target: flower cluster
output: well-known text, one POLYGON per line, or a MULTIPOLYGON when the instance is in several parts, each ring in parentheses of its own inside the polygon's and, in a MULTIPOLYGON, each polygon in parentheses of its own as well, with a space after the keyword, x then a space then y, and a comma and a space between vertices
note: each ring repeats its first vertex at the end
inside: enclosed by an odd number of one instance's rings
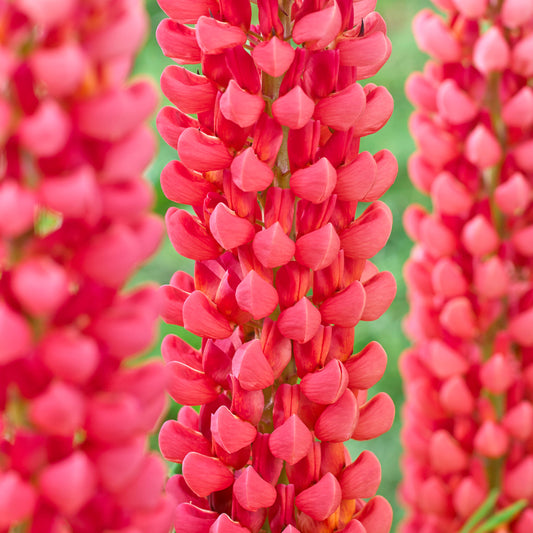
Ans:
POLYGON ((531 203, 533 179, 533 3, 522 0, 440 0, 433 2, 445 12, 444 17, 425 9, 415 18, 414 31, 420 48, 433 57, 422 73, 413 74, 407 82, 407 94, 417 109, 409 123, 419 149, 410 160, 410 176, 417 187, 431 196, 433 211, 428 213, 416 205, 408 209, 405 219, 406 231, 417 242, 405 271, 410 293, 411 310, 405 326, 415 345, 404 354, 401 366, 406 383, 407 402, 403 435, 405 480, 400 493, 410 511, 402 531, 436 533, 457 531, 493 489, 499 489, 499 509, 524 498, 530 505, 505 531, 525 533, 533 530, 533 211, 531 203))
POLYGON ((158 130, 181 158, 168 164, 161 176, 162 189, 170 200, 193 208, 169 208, 166 218, 169 237, 179 254, 195 260, 194 276, 178 271, 163 289, 163 319, 202 337, 201 349, 194 349, 172 334, 161 345, 169 376, 169 394, 183 406, 176 420, 166 421, 158 438, 164 458, 182 465, 166 486, 177 501, 176 532, 365 533, 388 533, 393 518, 389 503, 376 493, 381 479, 381 467, 375 455, 365 450, 352 463, 344 441, 373 439, 390 428, 395 406, 384 392, 367 399, 367 390, 383 376, 387 355, 376 341, 353 356, 354 326, 361 320, 376 320, 389 306, 397 290, 392 274, 378 270, 369 260, 386 244, 393 222, 389 208, 378 200, 394 181, 398 165, 389 150, 373 154, 360 150, 360 139, 380 129, 392 114, 393 100, 385 88, 359 82, 375 74, 391 54, 384 21, 373 9, 376 1, 358 0, 301 1, 285 0, 158 0, 170 18, 163 21, 156 32, 162 51, 179 65, 201 65, 202 75, 178 65, 169 66, 162 75, 162 90, 176 107, 165 107, 158 116, 158 130), (369 202, 367 209, 355 216, 358 202, 369 202), (188 406, 201 405, 199 413, 188 406))
POLYGON ((156 106, 154 87, 143 81, 131 83, 126 80, 135 54, 144 37, 147 20, 140 0, 14 0, 0 4, 0 531, 57 533, 80 532, 167 533, 174 508, 162 492, 166 472, 162 460, 146 450, 146 434, 153 429, 165 407, 165 377, 163 364, 153 363, 137 366, 125 363, 152 343, 157 313, 157 290, 150 286, 122 293, 122 286, 138 266, 156 250, 162 233, 161 221, 149 214, 153 192, 140 176, 154 153, 154 137, 144 122, 156 106))

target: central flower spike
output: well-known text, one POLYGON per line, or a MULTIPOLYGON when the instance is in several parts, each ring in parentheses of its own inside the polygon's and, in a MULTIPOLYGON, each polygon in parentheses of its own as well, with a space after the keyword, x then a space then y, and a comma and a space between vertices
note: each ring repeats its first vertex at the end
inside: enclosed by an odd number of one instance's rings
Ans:
POLYGON ((379 70, 391 54, 385 23, 366 0, 332 0, 319 2, 283 0, 159 0, 170 18, 162 22, 156 33, 163 52, 181 66, 169 66, 162 75, 162 90, 175 106, 162 109, 157 124, 164 139, 177 150, 181 162, 171 161, 161 175, 162 188, 169 199, 193 209, 171 208, 167 215, 168 234, 177 252, 196 261, 194 277, 179 271, 161 291, 164 320, 203 337, 199 351, 172 335, 163 342, 170 395, 184 406, 200 405, 199 413, 186 406, 161 428, 160 447, 166 459, 182 464, 182 473, 171 478, 167 488, 177 501, 176 532, 306 533, 329 532, 388 533, 392 519, 390 504, 376 494, 382 476, 379 461, 368 451, 352 462, 343 442, 372 439, 390 428, 395 413, 391 399, 383 392, 367 400, 367 390, 379 380, 385 370, 386 354, 376 341, 353 356, 354 326, 361 320, 375 320, 383 314, 395 297, 396 285, 389 272, 381 272, 369 261, 387 242, 393 221, 387 205, 377 201, 394 181, 398 167, 390 151, 359 152, 360 139, 380 129, 392 114, 392 99, 386 89, 363 82, 379 70), (356 216, 359 201, 371 204, 356 216))

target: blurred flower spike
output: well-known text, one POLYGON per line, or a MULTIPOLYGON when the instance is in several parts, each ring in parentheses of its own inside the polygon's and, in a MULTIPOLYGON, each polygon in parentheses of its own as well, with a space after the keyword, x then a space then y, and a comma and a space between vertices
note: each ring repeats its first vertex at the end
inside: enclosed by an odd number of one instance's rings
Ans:
POLYGON ((16 0, 0 2, 0 531, 47 533, 95 532, 168 533, 174 505, 163 493, 166 472, 162 459, 147 450, 146 435, 154 429, 165 407, 165 367, 157 361, 135 366, 130 361, 153 343, 158 310, 157 289, 149 286, 123 292, 124 283, 157 248, 164 229, 160 220, 150 214, 153 191, 141 177, 154 152, 155 141, 145 122, 156 106, 156 92, 149 82, 127 80, 134 57, 144 38, 148 22, 141 2, 136 0, 16 0))
POLYGON ((415 73, 407 80, 406 91, 416 110, 409 124, 418 148, 408 164, 414 186, 432 197, 432 212, 412 205, 406 213, 405 228, 416 244, 405 270, 411 308, 405 327, 414 344, 401 360, 407 399, 403 432, 405 477, 400 494, 409 511, 402 533, 468 531, 462 529, 489 494, 497 493, 496 511, 523 500, 528 506, 500 530, 522 533, 533 531, 533 256, 533 88, 533 3, 522 0, 434 0, 442 15, 426 9, 416 16, 413 27, 418 46, 432 57, 422 73, 415 73))
POLYGON ((164 320, 202 337, 201 348, 195 349, 173 334, 165 338, 162 349, 168 375, 168 392, 182 407, 176 419, 165 422, 158 438, 164 458, 182 465, 166 486, 176 502, 175 532, 388 533, 393 514, 389 503, 376 493, 382 476, 379 461, 370 451, 364 451, 352 462, 344 441, 373 439, 391 428, 395 406, 384 392, 367 399, 367 392, 383 375, 387 357, 381 345, 374 341, 353 356, 354 328, 359 322, 378 319, 395 297, 396 285, 390 272, 380 272, 369 260, 387 243, 393 222, 389 208, 378 200, 396 179, 397 161, 387 149, 374 154, 360 150, 360 140, 383 127, 393 111, 393 99, 385 88, 361 82, 376 74, 391 54, 385 23, 370 0, 295 1, 287 0, 158 0, 168 15, 156 32, 163 53, 177 63, 164 70, 160 85, 174 106, 165 107, 158 116, 158 130, 170 146, 177 149, 179 160, 168 163, 161 176, 162 189, 169 199, 192 208, 170 208, 166 216, 168 236, 178 253, 195 261, 194 276, 178 271, 161 290, 164 320), (356 216, 359 201, 371 204, 356 216))

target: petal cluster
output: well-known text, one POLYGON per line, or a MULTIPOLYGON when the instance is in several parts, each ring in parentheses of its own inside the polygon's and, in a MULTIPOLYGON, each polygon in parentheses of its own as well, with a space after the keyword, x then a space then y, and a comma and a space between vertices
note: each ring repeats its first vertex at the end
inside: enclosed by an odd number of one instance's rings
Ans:
POLYGON ((147 81, 128 82, 130 67, 148 26, 142 2, 121 0, 13 0, 0 8, 0 253, 0 531, 87 532, 168 532, 173 510, 170 498, 162 494, 166 470, 160 458, 147 451, 147 434, 153 430, 165 407, 165 372, 162 364, 151 362, 137 366, 130 363, 152 343, 158 311, 158 293, 152 286, 123 291, 124 284, 157 247, 162 233, 161 221, 149 214, 153 192, 141 175, 153 156, 155 141, 145 122, 154 109, 157 95, 147 81))
MULTIPOLYGON (((431 197, 433 208, 429 213, 419 206, 410 206, 405 217, 405 228, 416 244, 404 271, 409 289, 410 311, 404 326, 414 345, 404 354, 401 365, 407 397, 403 435, 405 480, 400 493, 409 512, 402 529, 403 533, 458 531, 494 488, 500 490, 497 507, 503 508, 523 498, 532 501, 533 384, 531 371, 533 311, 532 260, 533 256, 532 155, 533 99, 530 84, 532 77, 533 12, 528 1, 508 0, 498 3, 453 0, 434 2, 446 13, 440 16, 427 9, 416 15, 413 28, 419 47, 433 57, 422 73, 412 74, 407 83, 407 94, 416 108, 409 124, 418 149, 409 162, 410 175, 415 186, 431 197)), ((508 530, 519 533, 532 529, 532 511, 530 507, 513 520, 508 530)))
POLYGON ((164 54, 178 63, 164 70, 161 87, 173 104, 160 112, 157 125, 165 141, 177 150, 180 161, 169 162, 161 177, 163 189, 171 201, 191 207, 171 207, 166 216, 168 235, 177 252, 195 261, 194 275, 179 272, 161 289, 164 319, 203 338, 197 349, 171 334, 162 343, 171 397, 183 406, 176 419, 164 423, 159 439, 164 458, 182 464, 182 473, 171 478, 166 488, 178 502, 175 524, 176 532, 259 532, 267 524, 273 533, 349 532, 387 533, 392 521, 390 504, 376 493, 382 473, 377 458, 366 450, 353 462, 343 442, 371 439, 390 429, 394 415, 394 404, 384 392, 367 399, 367 391, 383 376, 387 355, 376 341, 353 356, 354 327, 361 320, 375 320, 384 313, 394 298, 397 286, 389 272, 381 272, 369 261, 389 239, 393 217, 388 207, 378 200, 394 181, 398 165, 388 149, 374 154, 359 150, 360 139, 379 130, 392 114, 392 98, 385 88, 362 82, 376 73, 391 54, 384 21, 367 1, 285 2, 260 0, 253 18, 251 1, 159 1, 169 16, 158 28, 157 37, 164 54), (362 213, 357 210, 359 202, 370 203, 362 213))

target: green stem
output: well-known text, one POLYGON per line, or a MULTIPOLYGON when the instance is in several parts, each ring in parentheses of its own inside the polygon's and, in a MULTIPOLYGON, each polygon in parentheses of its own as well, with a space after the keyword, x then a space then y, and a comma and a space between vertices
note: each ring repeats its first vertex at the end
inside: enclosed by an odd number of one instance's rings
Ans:
MULTIPOLYGON (((494 131, 502 149, 504 155, 507 145, 507 134, 505 126, 501 117, 501 105, 499 97, 499 87, 501 76, 499 73, 492 73, 489 78, 487 103, 494 131)), ((494 225, 500 236, 503 236, 504 230, 504 221, 502 215, 495 202, 495 190, 500 183, 501 173, 504 157, 502 157, 498 164, 484 172, 484 181, 489 199, 490 207, 494 225)))

